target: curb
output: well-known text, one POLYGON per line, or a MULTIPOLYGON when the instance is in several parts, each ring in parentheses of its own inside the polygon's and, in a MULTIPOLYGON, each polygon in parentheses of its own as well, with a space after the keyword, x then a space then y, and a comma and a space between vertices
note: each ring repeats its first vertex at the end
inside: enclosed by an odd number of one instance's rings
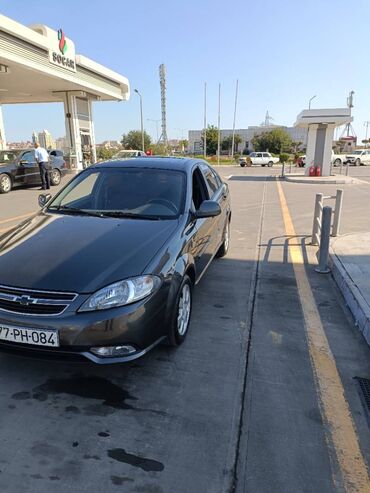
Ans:
POLYGON ((348 306, 354 318, 356 325, 363 335, 368 345, 370 346, 370 307, 358 288, 343 266, 340 260, 332 250, 329 256, 329 260, 332 271, 332 275, 348 306))
POLYGON ((295 176, 284 176, 285 180, 289 182, 299 183, 318 184, 343 184, 356 183, 357 180, 353 178, 344 179, 344 178, 331 179, 331 180, 328 179, 312 178, 301 176, 293 177, 295 176))

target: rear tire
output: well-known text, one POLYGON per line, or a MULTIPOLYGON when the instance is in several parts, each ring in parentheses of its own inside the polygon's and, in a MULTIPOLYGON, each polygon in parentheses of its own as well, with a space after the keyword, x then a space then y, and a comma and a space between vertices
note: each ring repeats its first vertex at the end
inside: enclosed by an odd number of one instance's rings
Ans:
POLYGON ((334 164, 333 162, 334 166, 339 166, 341 165, 341 161, 338 157, 334 162, 334 164))
POLYGON ((191 280, 188 275, 185 275, 181 283, 176 299, 174 312, 171 319, 167 337, 167 343, 169 346, 176 347, 183 343, 187 334, 189 328, 192 308, 192 299, 193 285, 191 280))
POLYGON ((0 174, 0 193, 4 194, 10 192, 12 188, 12 183, 11 179, 9 175, 4 173, 5 174, 0 174))
POLYGON ((49 173, 50 178, 50 182, 52 186, 57 186, 60 184, 61 180, 61 174, 59 170, 57 169, 51 169, 49 173))
POLYGON ((230 240, 230 221, 228 217, 225 226, 223 237, 223 242, 216 254, 216 257, 219 258, 224 257, 227 253, 229 248, 230 240))
POLYGON ((240 165, 241 167, 245 167, 245 163, 243 162, 244 163, 240 163, 240 165))
POLYGON ((360 166, 361 165, 361 161, 358 157, 358 159, 356 159, 355 164, 355 166, 360 166))

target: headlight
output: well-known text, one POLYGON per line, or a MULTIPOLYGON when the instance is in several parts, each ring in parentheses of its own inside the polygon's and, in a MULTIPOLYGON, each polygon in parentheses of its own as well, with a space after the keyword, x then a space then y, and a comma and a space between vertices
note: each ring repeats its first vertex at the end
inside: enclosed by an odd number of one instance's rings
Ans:
POLYGON ((87 311, 102 310, 127 305, 142 299, 148 296, 159 287, 161 281, 157 276, 146 275, 117 282, 106 287, 98 291, 87 299, 78 311, 87 311))

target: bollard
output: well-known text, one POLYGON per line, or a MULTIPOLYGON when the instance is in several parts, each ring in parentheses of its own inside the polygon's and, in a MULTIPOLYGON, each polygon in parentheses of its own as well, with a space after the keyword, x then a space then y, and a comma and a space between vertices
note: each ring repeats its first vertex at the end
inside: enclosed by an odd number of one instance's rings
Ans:
POLYGON ((285 163, 283 160, 282 167, 282 171, 281 178, 284 178, 285 176, 285 163))
POLYGON ((346 174, 347 177, 349 174, 349 161, 347 161, 346 171, 345 175, 346 174))
POLYGON ((321 237, 319 251, 319 265, 315 269, 316 272, 321 273, 329 273, 330 271, 328 264, 329 253, 330 233, 331 224, 332 208, 328 206, 324 206, 322 214, 321 237))
POLYGON ((314 245, 318 245, 319 223, 321 215, 321 211, 323 203, 323 194, 321 193, 317 193, 319 194, 316 194, 315 202, 314 217, 313 222, 312 235, 311 244, 314 245))
POLYGON ((342 189, 338 189, 337 191, 335 204, 335 208, 333 221, 332 232, 332 236, 335 237, 339 234, 340 223, 342 207, 343 199, 343 191, 342 189))

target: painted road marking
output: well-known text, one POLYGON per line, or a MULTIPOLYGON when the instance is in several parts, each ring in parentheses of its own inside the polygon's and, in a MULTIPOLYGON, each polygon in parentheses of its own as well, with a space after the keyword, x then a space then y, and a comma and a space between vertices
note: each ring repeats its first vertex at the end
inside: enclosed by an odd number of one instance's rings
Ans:
POLYGON ((278 190, 286 233, 289 238, 288 242, 289 252, 293 266, 304 318, 311 361, 313 369, 322 417, 324 422, 328 425, 328 439, 335 451, 337 461, 340 468, 345 489, 347 493, 370 493, 370 482, 366 464, 360 448, 357 435, 348 404, 345 397, 344 390, 321 320, 313 295, 305 269, 302 251, 300 246, 290 243, 290 239, 296 237, 296 233, 281 184, 277 182, 278 190))

